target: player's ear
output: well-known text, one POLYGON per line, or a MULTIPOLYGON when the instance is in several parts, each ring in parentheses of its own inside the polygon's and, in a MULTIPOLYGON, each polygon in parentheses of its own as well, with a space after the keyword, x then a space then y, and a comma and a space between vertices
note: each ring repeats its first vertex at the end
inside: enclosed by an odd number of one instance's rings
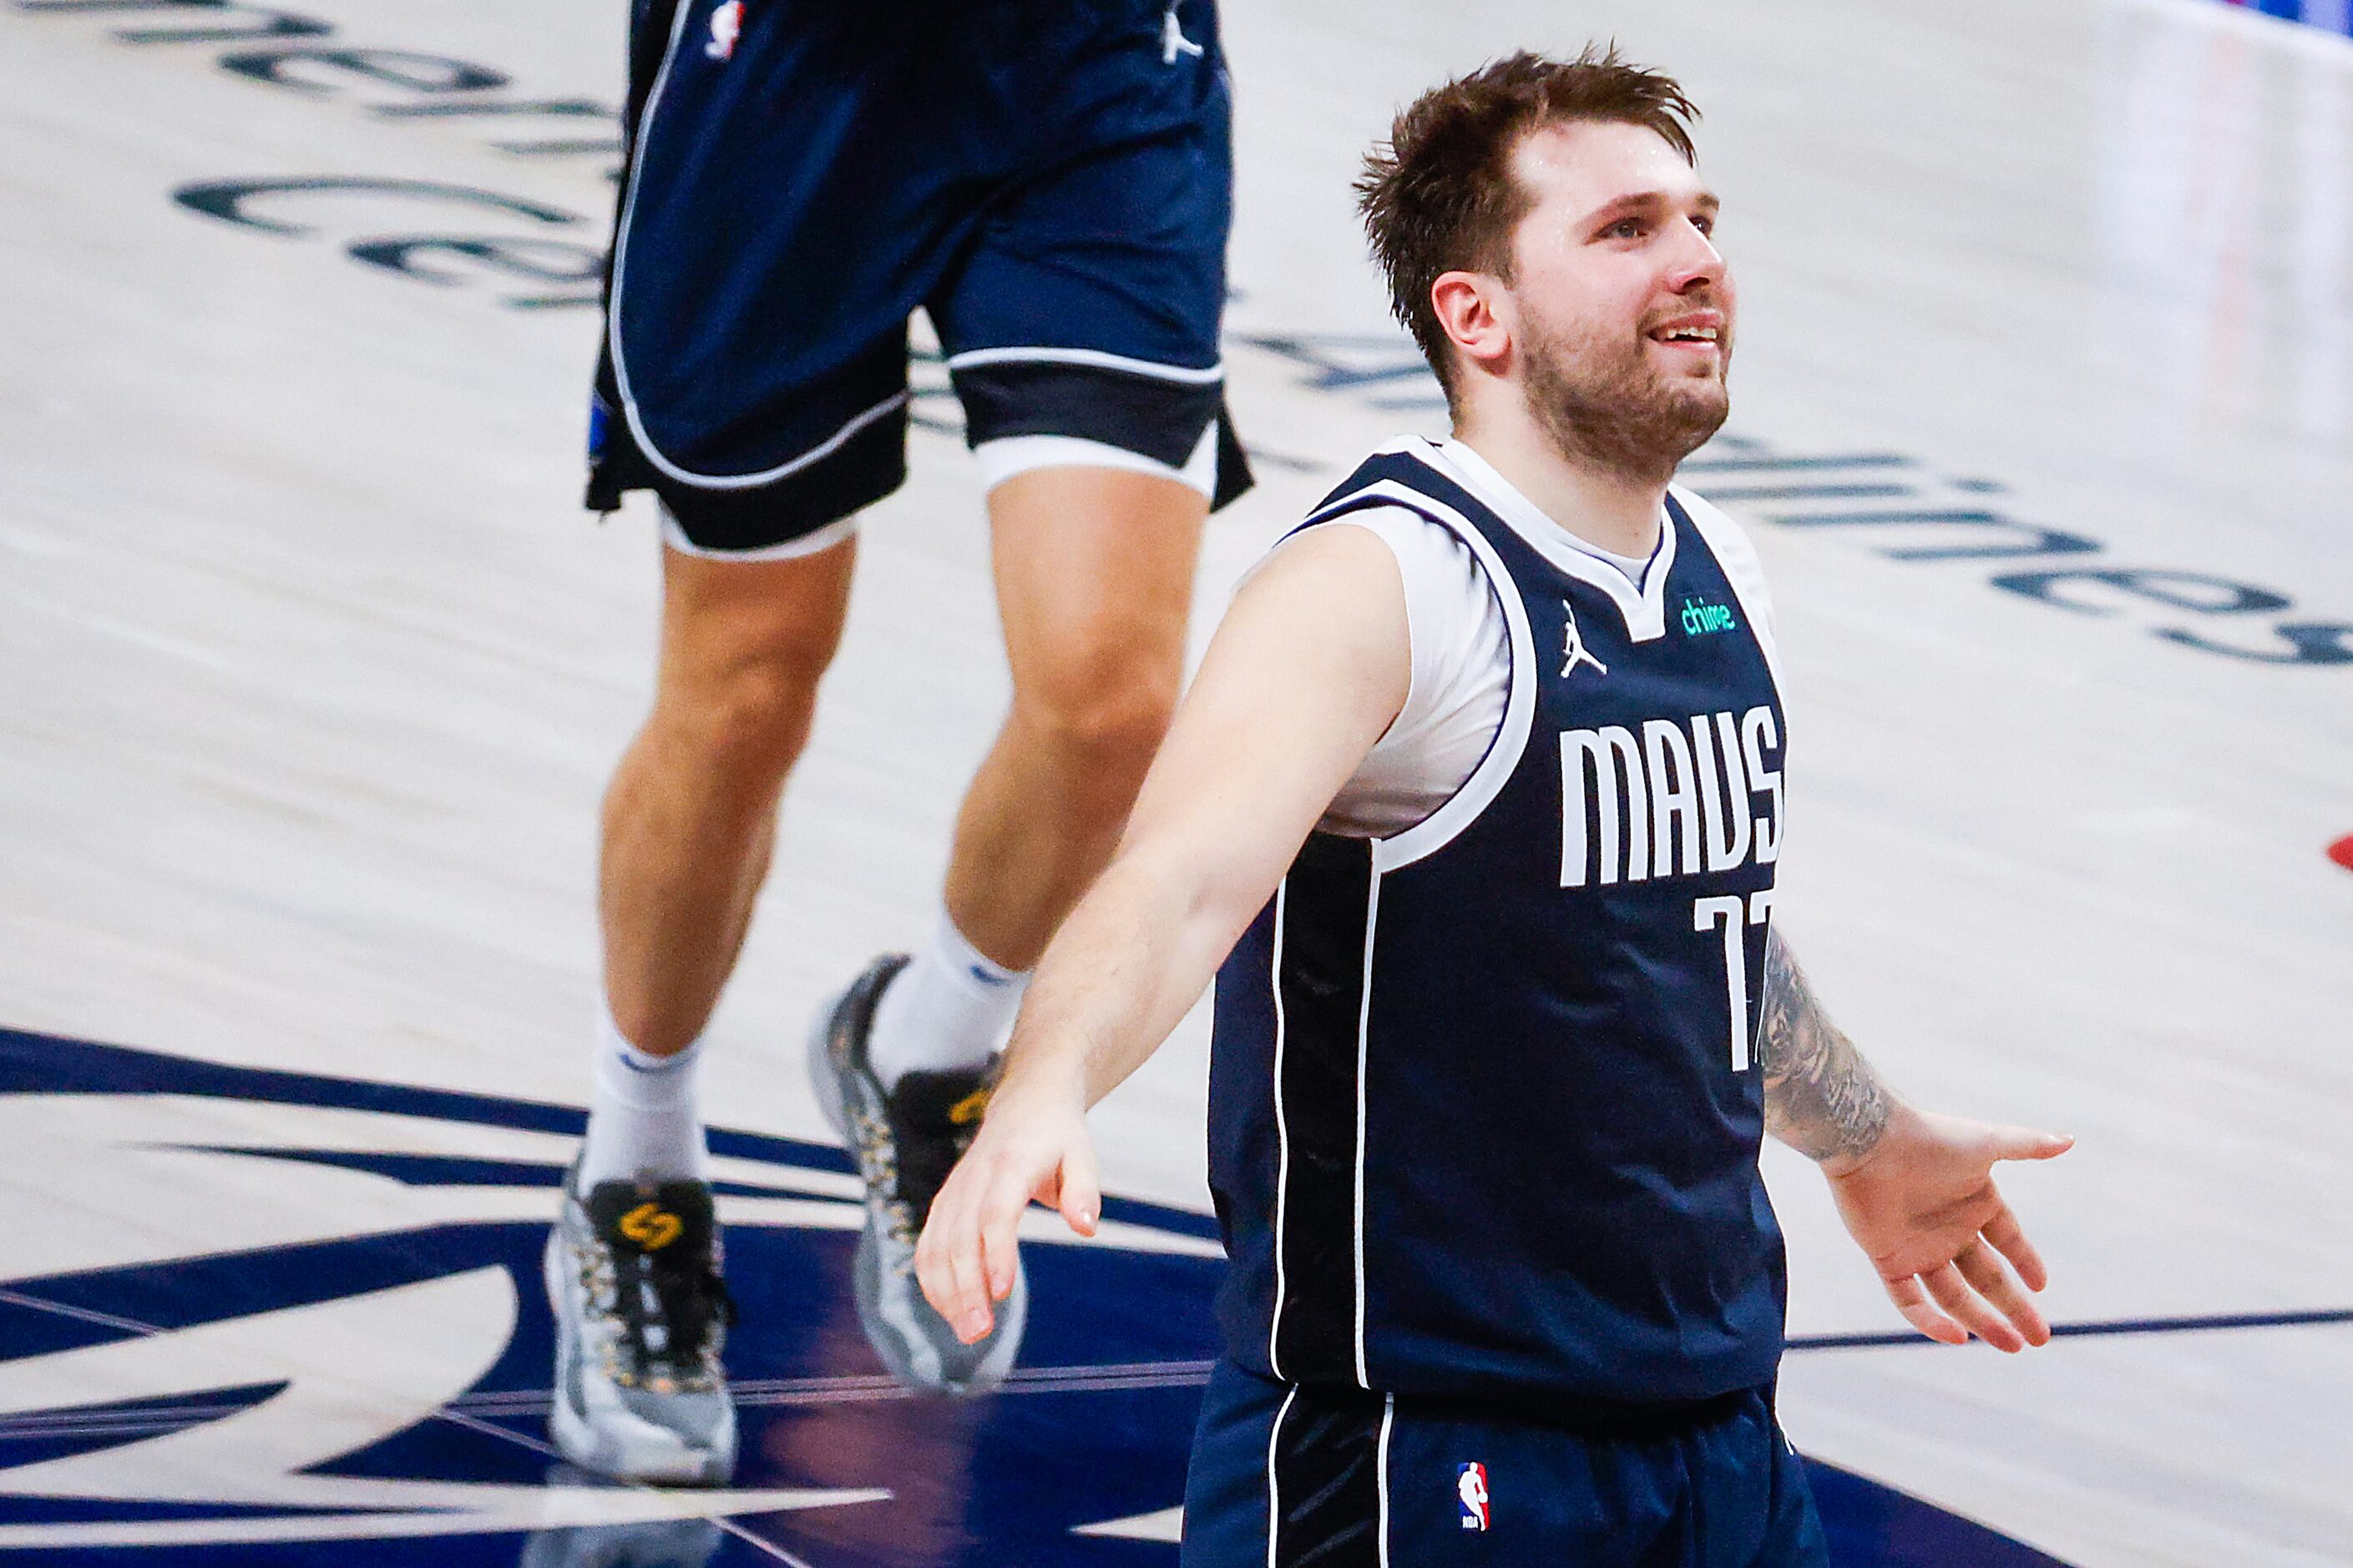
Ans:
POLYGON ((1430 286, 1430 302, 1437 322, 1466 366, 1473 365, 1491 374, 1501 374, 1511 350, 1513 333, 1503 283, 1492 275, 1455 269, 1440 275, 1430 286))

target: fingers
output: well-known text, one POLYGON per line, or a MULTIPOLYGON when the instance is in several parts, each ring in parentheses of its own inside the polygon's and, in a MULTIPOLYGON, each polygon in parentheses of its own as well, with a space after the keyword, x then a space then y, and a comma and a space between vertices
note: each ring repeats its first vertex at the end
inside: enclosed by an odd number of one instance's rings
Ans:
POLYGON ((986 1130, 936 1195, 914 1256, 917 1277, 931 1307, 965 1343, 976 1342, 990 1331, 994 1320, 993 1303, 1009 1298, 1018 1274, 1018 1232, 1021 1218, 1033 1194, 1054 1204, 1080 1235, 1094 1234, 1102 1202, 1092 1146, 1082 1129, 1057 1147, 1052 1139, 991 1138, 986 1130))
POLYGON ((1082 1237, 1095 1236, 1101 1209, 1100 1182, 1090 1142, 1081 1139, 1066 1151, 1062 1161, 1057 1200, 1054 1204, 1072 1230, 1082 1237))
POLYGON ((1980 1242, 1966 1248, 1954 1261, 1967 1283, 2008 1321, 2022 1337, 2025 1345, 2042 1346, 2052 1338, 2047 1320, 2004 1266, 1997 1251, 1980 1242))
POLYGON ((1949 1262, 1919 1277, 1930 1295, 1946 1312, 1990 1346, 2012 1354, 2026 1347, 2019 1331, 1975 1291, 1956 1263, 1949 1262))
POLYGON ((1979 1228, 1982 1238, 2010 1262, 2028 1289, 2038 1292, 2048 1284, 2048 1271, 2038 1252, 2028 1239, 2015 1216, 2005 1204, 1979 1228))
POLYGON ((1993 1130, 1991 1139, 1993 1157, 1998 1160, 2047 1160, 2065 1152, 2074 1142, 2073 1136, 2039 1131, 2017 1127, 2000 1127, 1993 1130))
POLYGON ((964 1342, 973 1342, 987 1332, 992 1320, 982 1262, 978 1215, 973 1191, 984 1184, 968 1164, 958 1166, 937 1195, 915 1252, 916 1273, 926 1300, 964 1342))
MULTIPOLYGON (((1008 1299, 1018 1270, 1018 1227, 1029 1198, 1029 1184, 1017 1185, 1001 1176, 991 1183, 981 1207, 979 1228, 981 1274, 989 1300, 999 1301, 1008 1299)), ((954 1319, 950 1325, 962 1329, 954 1319)))
POLYGON ((1886 1293, 1905 1319, 1922 1334, 1938 1342, 1957 1345, 1966 1343, 1968 1337, 1967 1331, 1939 1311, 1930 1302, 1918 1277, 1905 1276, 1882 1279, 1886 1293))

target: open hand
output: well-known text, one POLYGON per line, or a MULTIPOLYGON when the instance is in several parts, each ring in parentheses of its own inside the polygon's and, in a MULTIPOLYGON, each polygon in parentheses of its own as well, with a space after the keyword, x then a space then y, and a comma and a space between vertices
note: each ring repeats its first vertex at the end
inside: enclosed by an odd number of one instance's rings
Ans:
POLYGON ((1016 1233, 1022 1214, 1032 1198, 1058 1210, 1076 1233, 1092 1237, 1096 1231, 1101 1202, 1094 1154, 1084 1124, 1083 1092, 1009 1079, 996 1091, 979 1132, 935 1197, 915 1251, 916 1272, 926 1299, 964 1343, 975 1343, 991 1330, 994 1303, 1009 1296, 1016 1278, 1016 1233))
POLYGON ((1850 1232, 1870 1258, 1891 1299, 1908 1321, 1930 1339, 1959 1345, 1972 1333, 2005 1353, 2048 1342, 2049 1325, 2025 1291, 2040 1291, 2047 1282, 2047 1270, 1994 1184, 1990 1170, 2000 1160, 2051 1159, 2071 1148, 2073 1138, 1929 1113, 1901 1106, 1871 1152, 1850 1164, 1825 1163, 1834 1198, 1850 1232))

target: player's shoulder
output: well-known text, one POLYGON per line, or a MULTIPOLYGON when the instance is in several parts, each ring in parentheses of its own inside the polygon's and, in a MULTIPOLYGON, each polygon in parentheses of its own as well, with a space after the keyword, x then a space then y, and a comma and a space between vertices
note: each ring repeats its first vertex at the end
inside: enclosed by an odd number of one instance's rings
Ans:
POLYGON ((1282 557, 1293 557, 1303 570, 1314 571, 1323 563, 1362 552, 1385 552, 1408 586, 1429 576, 1457 576, 1462 569, 1459 557, 1469 555, 1464 544, 1438 521, 1407 505, 1383 500, 1314 515, 1276 541, 1244 580, 1259 576, 1282 557))
POLYGON ((1755 572, 1761 581, 1762 565, 1747 530, 1726 512, 1684 485, 1671 484, 1670 492, 1722 563, 1730 571, 1736 566, 1755 572))
POLYGON ((1670 493, 1683 510, 1741 599, 1749 605, 1753 616, 1769 637, 1774 617, 1770 595, 1762 562, 1746 528, 1725 511, 1680 484, 1670 486, 1670 493))
POLYGON ((1445 472, 1440 444, 1424 436, 1400 433, 1367 450, 1337 485, 1321 499, 1308 515, 1311 520, 1323 514, 1362 505, 1377 496, 1387 495, 1404 504, 1426 504, 1430 498, 1425 492, 1427 479, 1445 472))

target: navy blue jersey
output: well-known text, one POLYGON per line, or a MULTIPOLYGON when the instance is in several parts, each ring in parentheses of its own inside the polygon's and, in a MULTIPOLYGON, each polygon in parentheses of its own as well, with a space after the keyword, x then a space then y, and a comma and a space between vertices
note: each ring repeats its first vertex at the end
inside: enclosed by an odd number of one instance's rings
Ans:
POLYGON ((1757 1169, 1763 1095, 1753 1047, 1781 824, 1783 722, 1754 556, 1721 514, 1670 498, 1666 533, 1640 591, 1613 567, 1567 545, 1477 460, 1413 439, 1376 453, 1310 521, 1371 505, 1403 505, 1455 531, 1483 563, 1510 626, 1511 675, 1504 719, 1488 756, 1431 818, 1385 840, 1314 835, 1219 972, 1208 1123, 1211 1177, 1232 1267, 1219 1302, 1229 1355, 1244 1369, 1288 1382, 1475 1398, 1654 1403, 1708 1399, 1771 1380, 1781 1348, 1785 1280, 1780 1235, 1757 1169))

